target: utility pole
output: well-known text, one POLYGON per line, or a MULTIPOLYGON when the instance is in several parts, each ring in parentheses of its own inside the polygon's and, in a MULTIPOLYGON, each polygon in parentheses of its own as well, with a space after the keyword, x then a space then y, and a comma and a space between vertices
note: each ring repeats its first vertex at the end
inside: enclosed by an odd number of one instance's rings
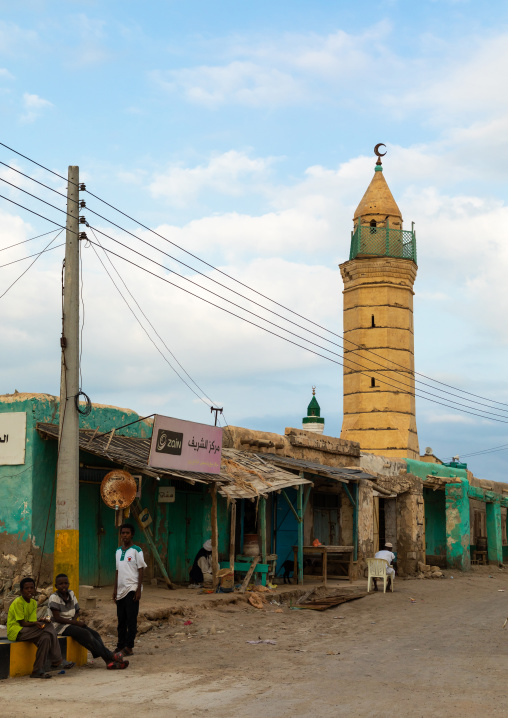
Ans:
POLYGON ((60 432, 58 454, 55 523, 54 576, 60 573, 67 574, 72 589, 78 597, 79 590, 79 414, 77 408, 77 400, 79 389, 79 166, 69 166, 68 172, 66 243, 63 299, 63 324, 61 342, 62 352, 60 402, 60 432))

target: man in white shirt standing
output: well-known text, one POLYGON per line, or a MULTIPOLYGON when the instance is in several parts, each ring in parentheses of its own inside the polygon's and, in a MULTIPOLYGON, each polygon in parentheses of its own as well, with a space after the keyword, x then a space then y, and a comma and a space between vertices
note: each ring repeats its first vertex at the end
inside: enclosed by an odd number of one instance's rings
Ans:
MULTIPOLYGON (((393 544, 389 542, 386 542, 383 550, 379 551, 375 554, 375 558, 385 559, 389 564, 386 569, 386 572, 388 576, 387 587, 388 591, 391 587, 391 576, 395 576, 395 571, 391 564, 396 558, 394 553, 392 552, 393 544)), ((377 583, 377 579, 373 577, 374 587, 374 591, 378 591, 377 583)))
POLYGON ((125 523, 120 526, 120 536, 122 545, 116 550, 116 572, 113 599, 116 603, 118 623, 118 639, 116 651, 126 655, 132 655, 137 629, 137 620, 142 589, 143 572, 147 565, 145 562, 142 549, 133 542, 135 530, 133 524, 125 523))

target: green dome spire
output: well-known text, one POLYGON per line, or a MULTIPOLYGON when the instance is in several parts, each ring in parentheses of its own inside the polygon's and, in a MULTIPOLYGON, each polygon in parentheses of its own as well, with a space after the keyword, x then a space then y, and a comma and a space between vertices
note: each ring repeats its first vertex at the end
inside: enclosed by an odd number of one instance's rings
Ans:
POLYGON ((312 390, 313 395, 307 409, 307 416, 302 419, 302 425, 305 430, 312 431, 319 433, 323 432, 325 420, 320 415, 320 406, 315 395, 315 386, 312 390))

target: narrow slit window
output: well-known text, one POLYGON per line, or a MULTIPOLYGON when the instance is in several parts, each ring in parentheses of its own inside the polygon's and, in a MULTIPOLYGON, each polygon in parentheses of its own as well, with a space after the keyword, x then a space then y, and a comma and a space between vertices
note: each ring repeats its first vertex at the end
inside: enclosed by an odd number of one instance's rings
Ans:
POLYGON ((373 314, 371 317, 371 327, 374 328, 375 328, 376 324, 375 326, 375 318, 373 314))
POLYGON ((376 386, 375 379, 373 376, 371 379, 371 388, 374 388, 376 386))

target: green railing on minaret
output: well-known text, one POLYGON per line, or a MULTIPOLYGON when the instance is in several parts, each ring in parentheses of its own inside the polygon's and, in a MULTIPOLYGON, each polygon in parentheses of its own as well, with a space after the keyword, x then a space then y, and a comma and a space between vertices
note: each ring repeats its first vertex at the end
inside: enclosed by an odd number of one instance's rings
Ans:
POLYGON ((387 227, 376 227, 358 224, 351 238, 350 261, 356 257, 369 256, 382 256, 412 260, 417 264, 416 238, 414 231, 406 230, 394 229, 387 227))

